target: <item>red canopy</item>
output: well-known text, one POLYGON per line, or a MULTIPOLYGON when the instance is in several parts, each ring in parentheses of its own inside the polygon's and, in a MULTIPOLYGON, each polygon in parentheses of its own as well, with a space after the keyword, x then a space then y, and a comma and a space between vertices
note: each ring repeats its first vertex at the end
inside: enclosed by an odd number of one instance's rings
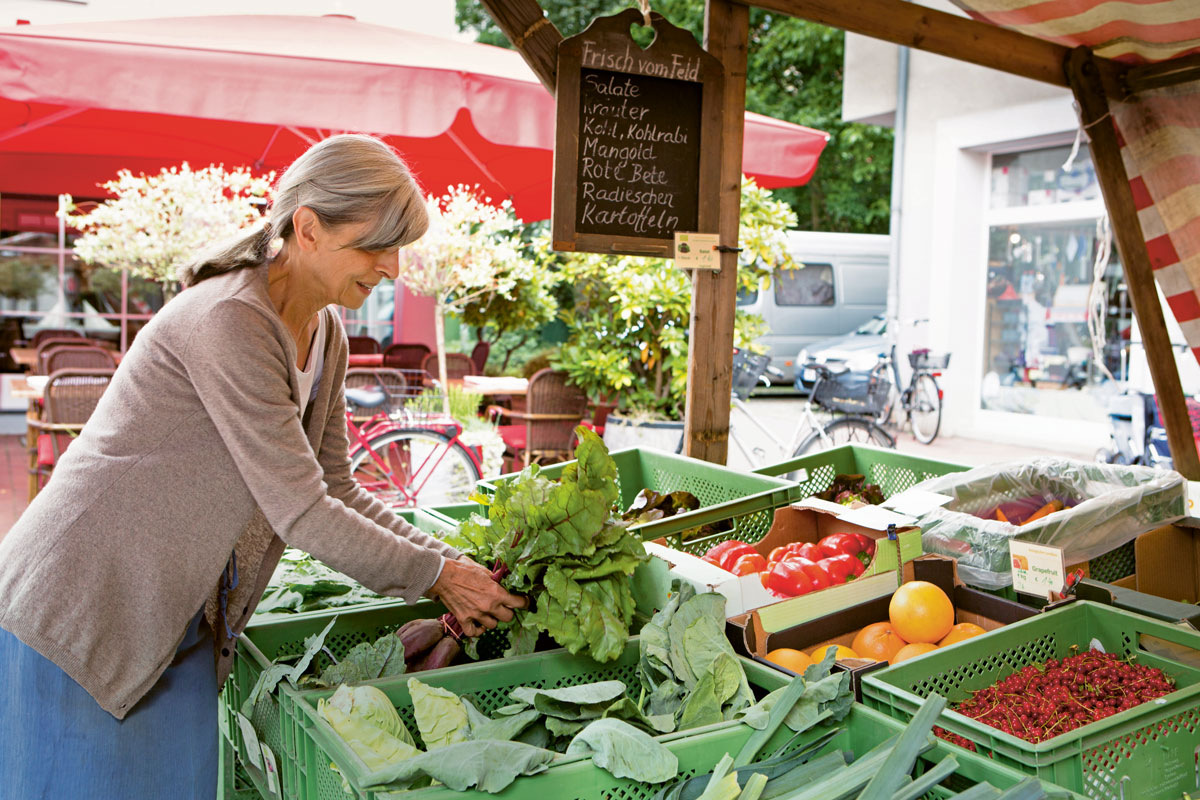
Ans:
MULTIPOLYGON (((356 22, 346 17, 261 16, 249 15, 141 20, 0 28, 0 194, 99 196, 96 184, 111 179, 119 168, 150 172, 183 161, 280 170, 313 142, 335 131, 365 131, 384 136, 406 155, 426 190, 439 193, 453 183, 478 184, 494 198, 511 198, 519 215, 527 221, 549 217, 555 103, 515 51, 356 22)), ((742 170, 769 188, 804 184, 811 176, 829 134, 747 112, 742 170)))

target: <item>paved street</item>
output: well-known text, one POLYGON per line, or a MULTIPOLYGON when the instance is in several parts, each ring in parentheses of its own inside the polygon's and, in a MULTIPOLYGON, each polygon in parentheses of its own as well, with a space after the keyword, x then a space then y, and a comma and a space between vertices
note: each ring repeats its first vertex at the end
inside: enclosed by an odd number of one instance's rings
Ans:
MULTIPOLYGON (((906 429, 897 435, 897 447, 899 451, 929 458, 974 466, 991 463, 1048 455, 1090 460, 1094 457, 1095 449, 1083 451, 1048 450, 1003 442, 994 442, 939 435, 931 445, 924 445, 915 441, 906 429)), ((731 419, 734 434, 748 450, 758 449, 763 457, 762 463, 776 463, 784 458, 783 450, 791 440, 804 404, 804 398, 792 396, 780 397, 752 398, 748 404, 752 412, 772 435, 768 436, 742 417, 741 412, 734 408, 731 419)), ((735 444, 731 443, 729 466, 744 469, 752 468, 751 462, 742 456, 735 444)))

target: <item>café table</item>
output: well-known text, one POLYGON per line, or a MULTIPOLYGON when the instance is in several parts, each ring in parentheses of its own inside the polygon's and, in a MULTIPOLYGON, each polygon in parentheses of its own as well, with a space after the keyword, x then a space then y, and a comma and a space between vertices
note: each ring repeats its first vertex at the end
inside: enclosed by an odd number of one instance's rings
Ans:
POLYGON ((383 367, 383 354, 348 354, 348 367, 383 367))
MULTIPOLYGON (((23 368, 31 370, 36 367, 37 359, 37 352, 36 348, 26 347, 11 347, 10 354, 15 362, 23 368)), ((120 351, 112 350, 112 354, 119 365, 123 355, 120 351)))

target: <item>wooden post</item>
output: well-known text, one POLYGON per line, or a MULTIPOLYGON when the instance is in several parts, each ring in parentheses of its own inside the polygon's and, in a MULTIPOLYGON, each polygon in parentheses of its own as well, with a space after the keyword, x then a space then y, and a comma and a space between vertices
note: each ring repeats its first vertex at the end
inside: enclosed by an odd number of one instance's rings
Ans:
POLYGON ((1165 425, 1174 468, 1189 480, 1200 480, 1200 462, 1172 348, 1158 296, 1149 255, 1129 184, 1100 72, 1089 49, 1081 46, 1072 51, 1067 64, 1067 75, 1081 112, 1082 121, 1089 135, 1092 156, 1119 250, 1130 295, 1142 335, 1161 415, 1165 425))
POLYGON ((480 0, 482 4, 500 28, 552 95, 556 92, 557 48, 563 38, 561 34, 545 15, 537 0, 480 0))
MULTIPOLYGON (((693 277, 693 294, 690 326, 684 443, 686 455, 724 465, 727 456, 731 391, 733 334, 737 284, 737 252, 727 251, 720 254, 721 270, 714 272, 696 271, 693 277)), ((706 50, 723 63, 725 78, 722 108, 721 162, 718 195, 720 244, 729 248, 737 248, 739 228, 741 172, 749 23, 748 7, 726 0, 706 0, 704 44, 706 50)))

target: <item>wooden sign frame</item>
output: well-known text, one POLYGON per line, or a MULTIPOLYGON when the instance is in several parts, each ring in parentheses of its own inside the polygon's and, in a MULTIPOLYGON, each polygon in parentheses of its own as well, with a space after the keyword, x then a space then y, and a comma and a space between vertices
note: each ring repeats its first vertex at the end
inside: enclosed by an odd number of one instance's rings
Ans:
POLYGON ((562 41, 559 45, 556 86, 556 129, 552 215, 552 237, 554 250, 672 258, 674 251, 673 236, 665 238, 577 231, 580 151, 580 104, 584 69, 689 81, 701 85, 700 134, 697 185, 697 222, 694 233, 718 233, 724 69, 719 60, 704 50, 689 31, 673 26, 660 13, 650 13, 655 39, 645 51, 629 36, 632 24, 644 24, 644 16, 632 7, 614 16, 596 18, 582 33, 562 41), (698 63, 695 81, 680 74, 680 63, 698 63))

